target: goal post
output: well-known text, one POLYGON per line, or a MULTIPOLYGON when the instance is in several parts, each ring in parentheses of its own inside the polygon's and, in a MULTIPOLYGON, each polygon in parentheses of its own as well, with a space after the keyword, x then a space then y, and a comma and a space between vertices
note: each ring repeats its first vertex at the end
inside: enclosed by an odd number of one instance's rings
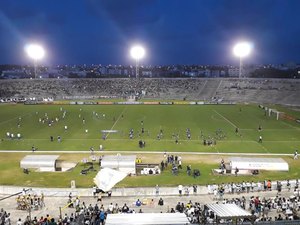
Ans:
POLYGON ((273 109, 269 108, 268 111, 268 113, 269 117, 274 116, 272 115, 276 116, 276 119, 279 120, 281 112, 280 112, 275 109, 273 109))
POLYGON ((288 115, 283 112, 277 111, 276 109, 272 109, 270 108, 269 107, 268 112, 269 117, 274 116, 276 116, 276 120, 283 119, 287 119, 288 115))

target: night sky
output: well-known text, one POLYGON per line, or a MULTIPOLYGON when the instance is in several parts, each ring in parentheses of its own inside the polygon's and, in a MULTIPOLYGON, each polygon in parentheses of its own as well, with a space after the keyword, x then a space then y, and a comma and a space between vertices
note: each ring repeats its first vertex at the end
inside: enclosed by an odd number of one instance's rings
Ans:
POLYGON ((238 64, 238 60, 232 55, 232 47, 238 40, 245 40, 253 42, 254 46, 253 54, 247 58, 247 63, 275 63, 300 62, 300 0, 295 0, 0 0, 0 64, 27 64, 31 62, 24 51, 24 44, 31 42, 38 42, 45 47, 47 54, 41 63, 46 65, 65 64, 134 64, 129 54, 130 46, 136 43, 142 44, 146 49, 146 56, 141 63, 149 65, 186 64, 238 64))

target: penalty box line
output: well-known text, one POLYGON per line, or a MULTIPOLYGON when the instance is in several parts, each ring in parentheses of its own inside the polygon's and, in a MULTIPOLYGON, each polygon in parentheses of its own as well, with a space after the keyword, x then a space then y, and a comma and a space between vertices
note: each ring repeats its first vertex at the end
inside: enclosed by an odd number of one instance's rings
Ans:
MULTIPOLYGON (((120 114, 117 119, 112 126, 110 130, 113 130, 115 126, 120 119, 127 108, 127 106, 125 107, 124 108, 120 114)), ((105 137, 106 140, 107 138, 108 137, 110 133, 108 133, 105 137)))
POLYGON ((226 121, 230 124, 235 128, 238 127, 236 125, 224 116, 215 110, 213 111, 218 114, 220 116, 226 121))

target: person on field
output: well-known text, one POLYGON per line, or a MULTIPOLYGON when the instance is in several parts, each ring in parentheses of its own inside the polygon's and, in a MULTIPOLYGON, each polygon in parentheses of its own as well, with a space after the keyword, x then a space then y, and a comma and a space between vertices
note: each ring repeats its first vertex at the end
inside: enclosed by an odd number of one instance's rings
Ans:
POLYGON ((259 132, 262 131, 262 127, 263 126, 259 125, 258 130, 259 132))
POLYGON ((262 143, 262 136, 259 136, 259 138, 258 142, 261 143, 262 143))
POLYGON ((94 147, 92 145, 90 148, 91 155, 94 155, 94 147))
POLYGON ((298 154, 297 149, 294 154, 294 158, 295 160, 298 159, 298 154))

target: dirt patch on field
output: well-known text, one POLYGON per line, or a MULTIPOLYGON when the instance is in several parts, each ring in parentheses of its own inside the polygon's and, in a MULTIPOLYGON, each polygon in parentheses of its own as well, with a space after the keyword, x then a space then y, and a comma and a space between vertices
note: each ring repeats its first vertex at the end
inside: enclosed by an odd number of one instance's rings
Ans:
MULTIPOLYGON (((172 154, 174 155, 181 156, 183 162, 187 162, 194 163, 192 162, 211 164, 220 163, 223 157, 224 161, 228 161, 228 156, 216 155, 206 155, 186 154, 172 154)), ((143 163, 157 163, 159 164, 163 159, 164 161, 164 155, 163 153, 159 154, 155 153, 151 154, 147 153, 147 154, 141 152, 141 153, 137 154, 131 153, 133 154, 121 154, 124 155, 136 155, 136 157, 141 159, 143 163)), ((60 158, 61 159, 71 161, 76 161, 80 162, 83 158, 89 159, 90 155, 86 154, 62 154, 60 158)), ((101 155, 116 155, 113 153, 108 153, 106 152, 102 154, 96 154, 97 158, 101 155)))
MULTIPOLYGON (((189 161, 187 162, 194 163, 192 162, 211 164, 220 163, 222 158, 226 161, 228 157, 224 157, 212 155, 183 155, 178 154, 179 157, 179 155, 182 157, 182 161, 185 162, 189 161)), ((137 156, 141 158, 143 162, 148 163, 159 163, 164 159, 164 155, 162 154, 143 154, 145 155, 140 154, 140 156, 137 156)), ((176 155, 175 153, 174 156, 176 155)))

